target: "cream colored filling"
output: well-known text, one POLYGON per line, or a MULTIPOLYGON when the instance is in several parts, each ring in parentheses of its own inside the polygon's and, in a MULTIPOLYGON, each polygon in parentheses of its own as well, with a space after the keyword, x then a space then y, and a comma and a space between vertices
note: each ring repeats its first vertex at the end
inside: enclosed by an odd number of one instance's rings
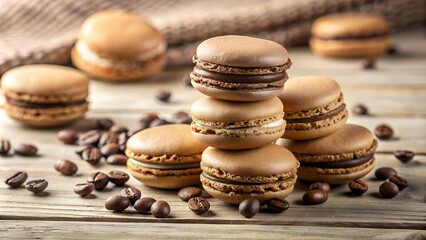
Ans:
POLYGON ((84 60, 93 64, 104 67, 110 67, 117 64, 128 65, 130 61, 131 62, 138 61, 146 61, 160 55, 164 53, 166 49, 166 44, 162 43, 155 48, 138 56, 131 61, 127 60, 115 60, 103 58, 91 50, 89 48, 86 44, 80 41, 79 40, 76 44, 76 50, 84 60))
MULTIPOLYGON (((255 126, 241 127, 242 128, 225 129, 228 131, 238 131, 242 129, 263 129, 279 127, 284 125, 286 120, 282 119, 277 120, 277 121, 265 124, 255 126)), ((215 129, 219 130, 225 128, 219 128, 211 126, 205 125, 198 123, 193 123, 194 126, 204 128, 215 129)))
POLYGON ((132 164, 139 167, 155 169, 164 170, 184 169, 191 168, 198 168, 200 167, 200 163, 199 162, 195 163, 190 163, 170 164, 153 164, 144 162, 140 162, 136 160, 130 158, 129 161, 131 161, 132 164))

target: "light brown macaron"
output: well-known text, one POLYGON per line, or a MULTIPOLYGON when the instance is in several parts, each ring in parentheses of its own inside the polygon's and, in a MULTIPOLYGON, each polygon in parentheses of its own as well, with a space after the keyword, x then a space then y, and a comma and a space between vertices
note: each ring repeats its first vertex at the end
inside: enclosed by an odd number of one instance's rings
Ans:
POLYGON ((201 171, 200 167, 201 155, 203 151, 207 146, 193 138, 189 125, 183 124, 169 124, 147 129, 141 131, 135 134, 127 140, 126 155, 128 157, 127 166, 130 172, 134 177, 148 186, 165 189, 175 189, 198 184, 201 171))
POLYGON ((152 75, 162 70, 165 63, 165 57, 166 45, 165 40, 162 34, 145 20, 134 14, 119 10, 108 10, 96 13, 88 18, 82 25, 80 34, 75 46, 72 50, 71 56, 73 64, 92 76, 105 80, 112 81, 121 81, 138 80, 152 75))
POLYGON ((299 179, 309 181, 320 181, 327 182, 331 184, 341 184, 353 180, 361 178, 371 172, 375 165, 375 161, 374 154, 378 144, 369 130, 361 126, 353 124, 347 124, 339 130, 325 137, 311 140, 300 141, 284 139, 278 139, 277 144, 290 150, 296 157, 299 161, 301 165, 298 171, 298 175, 299 179))
POLYGON ((328 135, 342 127, 346 122, 348 118, 348 112, 340 86, 336 81, 330 78, 321 76, 303 76, 301 77, 292 78, 287 81, 286 86, 279 97, 284 105, 285 113, 284 118, 287 123, 285 132, 283 138, 295 139, 299 140, 319 138, 328 135))
POLYGON ((8 71, 2 76, 1 83, 1 87, 5 97, 5 103, 4 108, 7 114, 12 118, 24 124, 35 127, 55 127, 71 123, 83 117, 88 109, 88 102, 85 100, 88 95, 88 79, 82 72, 68 67, 53 65, 48 65, 41 64, 37 65, 28 65, 14 68, 8 71))
POLYGON ((241 102, 227 101, 216 99, 209 97, 204 97, 193 104, 191 110, 193 120, 191 127, 193 135, 200 141, 212 147, 223 149, 244 149, 260 147, 269 144, 279 138, 284 133, 285 127, 285 122, 283 119, 283 107, 281 101, 276 97, 267 100, 254 102, 241 102))
POLYGON ((385 52, 390 47, 389 25, 386 21, 378 16, 358 13, 346 13, 342 14, 336 14, 324 16, 316 20, 312 25, 310 45, 312 51, 320 55, 331 57, 375 57, 385 52))
POLYGON ((272 41, 252 37, 233 35, 227 35, 225 36, 214 37, 204 41, 198 46, 193 60, 195 67, 190 75, 194 88, 206 95, 218 99, 234 101, 256 101, 268 99, 277 95, 281 92, 285 82, 288 77, 286 71, 291 65, 291 61, 285 48, 281 45, 272 41))
POLYGON ((297 177, 296 173, 299 163, 291 152, 286 149, 273 144, 268 145, 260 148, 245 150, 221 150, 210 147, 205 150, 202 156, 201 167, 203 171, 201 175, 201 181, 205 190, 213 197, 231 204, 238 204, 245 199, 252 197, 258 199, 261 203, 273 198, 284 198, 292 193, 297 177))

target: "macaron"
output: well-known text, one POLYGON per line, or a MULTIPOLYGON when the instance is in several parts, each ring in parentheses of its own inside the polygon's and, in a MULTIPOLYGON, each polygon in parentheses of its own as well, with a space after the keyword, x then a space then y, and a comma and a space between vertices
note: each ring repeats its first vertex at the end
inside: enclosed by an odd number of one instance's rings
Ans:
POLYGON ((281 91, 287 78, 286 70, 290 68, 291 64, 287 51, 282 45, 272 41, 251 37, 232 35, 225 35, 208 39, 199 44, 193 57, 193 61, 196 65, 190 75, 192 84, 195 89, 208 96, 219 99, 234 101, 256 101, 268 99, 278 95, 281 91))
POLYGON ((199 141, 216 148, 225 149, 244 149, 260 147, 269 144, 282 136, 285 130, 285 122, 283 119, 283 106, 280 100, 276 97, 267 100, 252 102, 238 102, 221 100, 209 97, 204 97, 195 102, 192 106, 191 111, 193 121, 191 124, 192 133, 199 141))
POLYGON ((175 189, 198 184, 200 181, 199 177, 201 172, 200 165, 202 151, 207 147, 204 143, 199 142, 192 136, 190 126, 185 124, 169 124, 143 130, 135 134, 129 138, 125 152, 128 159, 127 166, 131 174, 137 179, 148 186, 165 189, 175 189))
POLYGON ((296 173, 299 163, 291 152, 284 148, 273 144, 270 144, 260 148, 244 150, 222 150, 209 147, 203 152, 201 165, 202 173, 200 178, 206 192, 215 198, 233 204, 238 204, 247 198, 255 198, 262 202, 275 198, 284 198, 292 193, 297 177, 296 173))
POLYGON ((109 10, 96 13, 88 18, 82 25, 79 37, 71 53, 72 61, 74 65, 90 75, 102 79, 112 81, 126 81, 142 79, 161 71, 165 63, 165 58, 166 44, 162 34, 145 20, 139 16, 120 10, 109 10))
POLYGON ((312 51, 320 55, 331 57, 374 57, 383 53, 390 47, 389 24, 383 19, 378 16, 358 13, 345 13, 343 14, 336 14, 324 16, 316 20, 312 25, 311 32, 310 46, 312 51))
POLYGON ((6 72, 2 77, 1 82, 2 90, 5 96, 5 101, 4 108, 7 114, 12 118, 24 124, 35 127, 52 127, 64 125, 75 121, 83 117, 88 110, 88 103, 86 99, 88 95, 88 78, 81 72, 72 68, 54 65, 41 65, 28 65, 14 68, 6 72))
POLYGON ((285 139, 278 139, 277 144, 290 150, 296 157, 299 161, 301 165, 297 172, 299 179, 309 181, 320 181, 327 182, 331 184, 341 184, 351 180, 359 179, 371 172, 375 165, 375 161, 374 154, 378 144, 369 130, 361 126, 353 124, 346 124, 339 130, 329 135, 322 138, 301 141, 285 139))
POLYGON ((336 81, 330 78, 321 76, 304 76, 289 79, 286 84, 285 88, 279 97, 284 105, 285 113, 284 118, 287 123, 285 132, 283 136, 285 138, 301 140, 318 138, 328 135, 342 127, 346 122, 348 118, 348 112, 340 86, 336 81))

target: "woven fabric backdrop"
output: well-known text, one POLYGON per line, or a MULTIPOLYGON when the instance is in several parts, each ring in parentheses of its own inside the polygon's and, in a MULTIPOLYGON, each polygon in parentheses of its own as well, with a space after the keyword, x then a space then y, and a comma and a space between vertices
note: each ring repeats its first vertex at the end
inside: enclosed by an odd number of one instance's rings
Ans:
POLYGON ((354 11, 374 13, 382 16, 390 22, 393 30, 397 31, 404 28, 424 25, 426 17, 426 1, 422 0, 244 0, 144 0, 127 0, 123 1, 111 0, 0 0, 0 75, 6 70, 19 65, 34 63, 56 63, 61 64, 69 62, 69 51, 74 43, 81 24, 88 16, 98 11, 106 9, 124 9, 140 15, 148 19, 165 34, 169 46, 167 54, 169 66, 177 66, 190 63, 197 44, 204 39, 214 36, 228 34, 244 34, 274 40, 288 47, 307 43, 310 26, 315 19, 323 15, 338 12, 354 11))

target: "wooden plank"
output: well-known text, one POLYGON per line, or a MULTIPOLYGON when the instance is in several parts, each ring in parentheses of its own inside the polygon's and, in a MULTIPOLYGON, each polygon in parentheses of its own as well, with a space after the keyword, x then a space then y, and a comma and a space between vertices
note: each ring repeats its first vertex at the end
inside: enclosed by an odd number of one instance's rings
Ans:
POLYGON ((0 238, 5 239, 124 239, 188 239, 189 233, 191 238, 202 239, 263 239, 267 240, 274 239, 299 239, 303 240, 314 239, 342 239, 342 235, 346 239, 410 239, 426 237, 425 231, 393 229, 357 228, 316 227, 272 226, 267 227, 259 225, 252 226, 233 224, 176 224, 154 223, 84 222, 74 222, 66 221, 62 222, 50 221, 0 221, 0 238))

